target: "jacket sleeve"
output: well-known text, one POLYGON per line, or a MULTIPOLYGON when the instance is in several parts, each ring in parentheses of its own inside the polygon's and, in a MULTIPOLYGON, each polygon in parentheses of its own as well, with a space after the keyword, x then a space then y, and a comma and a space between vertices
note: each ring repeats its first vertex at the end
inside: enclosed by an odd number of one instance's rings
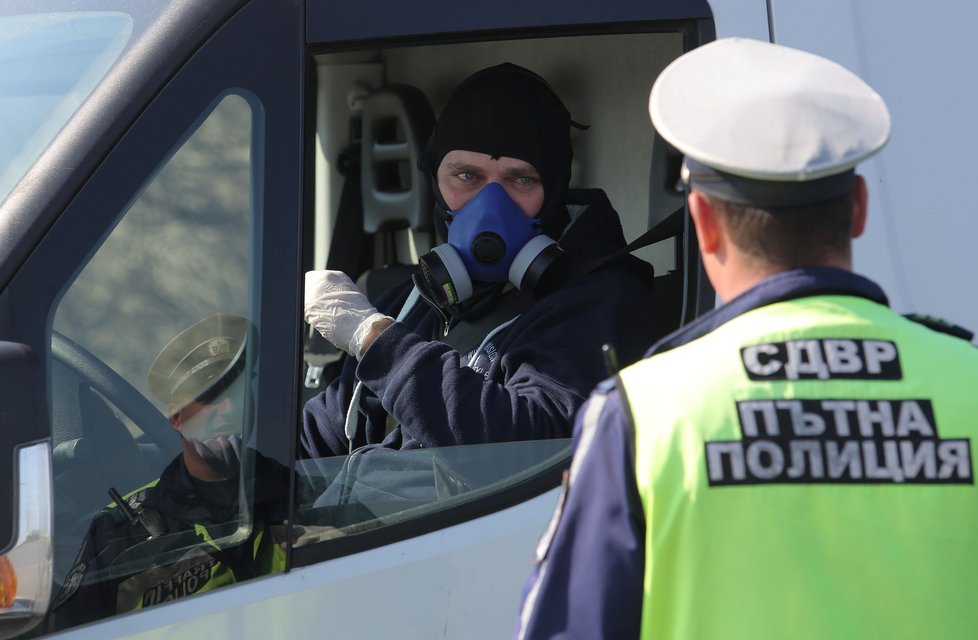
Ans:
POLYGON ((575 451, 571 467, 565 479, 564 489, 551 523, 538 545, 533 572, 524 590, 515 638, 633 638, 639 636, 642 612, 645 536, 644 516, 634 478, 625 414, 618 394, 599 390, 592 396, 578 415, 575 427, 575 451))
MULTIPOLYGON (((323 391, 307 401, 303 411, 303 423, 300 437, 303 453, 306 457, 319 458, 343 454, 347 453, 349 445, 345 437, 344 429, 345 417, 350 404, 357 381, 356 372, 358 363, 351 357, 344 357, 340 373, 323 391)), ((378 302, 378 308, 391 315, 397 315, 413 287, 407 282, 384 295, 378 302)), ((372 417, 383 421, 383 417, 378 415, 380 408, 378 403, 374 402, 372 417)), ((360 436, 355 446, 366 444, 363 435, 366 430, 362 428, 357 430, 360 436)), ((413 312, 409 319, 415 320, 420 315, 413 312)), ((370 403, 360 403, 362 407, 370 403)))
POLYGON ((397 322, 383 332, 363 356, 356 373, 400 425, 404 438, 425 447, 569 437, 573 415, 596 384, 607 375, 600 347, 607 342, 626 354, 639 354, 654 338, 654 308, 647 285, 620 269, 610 269, 583 276, 537 302, 518 318, 494 347, 497 356, 486 375, 467 367, 460 354, 443 343, 425 340, 397 322))

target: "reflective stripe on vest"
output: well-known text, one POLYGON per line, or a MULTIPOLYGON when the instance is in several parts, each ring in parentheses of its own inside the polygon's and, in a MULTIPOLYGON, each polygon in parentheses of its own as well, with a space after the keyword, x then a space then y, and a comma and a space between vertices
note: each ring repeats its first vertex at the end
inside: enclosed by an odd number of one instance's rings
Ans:
POLYGON ((635 423, 635 475, 646 516, 646 559, 642 629, 645 638, 973 638, 978 626, 971 585, 978 574, 978 496, 972 479, 978 414, 978 351, 964 341, 930 331, 866 299, 828 295, 778 303, 748 312, 701 338, 623 370, 619 377, 635 423))

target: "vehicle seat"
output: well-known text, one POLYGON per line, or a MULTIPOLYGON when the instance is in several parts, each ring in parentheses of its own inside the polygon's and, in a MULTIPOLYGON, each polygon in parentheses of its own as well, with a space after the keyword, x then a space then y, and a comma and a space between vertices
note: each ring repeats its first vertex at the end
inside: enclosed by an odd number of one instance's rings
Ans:
MULTIPOLYGON (((326 268, 345 272, 356 280, 359 287, 373 303, 385 292, 408 280, 416 268, 418 255, 427 252, 431 246, 433 222, 433 198, 429 181, 418 165, 421 153, 434 127, 435 119, 432 107, 422 91, 410 85, 390 84, 371 92, 363 101, 360 124, 360 144, 344 153, 339 165, 345 166, 346 181, 334 227, 326 268), (364 258, 369 255, 377 266, 361 270, 364 258), (352 183, 359 176, 359 185, 352 183)), ((342 353, 329 343, 316 331, 309 326, 303 355, 307 365, 303 394, 303 402, 316 394, 337 374, 342 353)))
POLYGON ((433 200, 430 181, 419 165, 421 153, 434 127, 435 119, 433 110, 426 96, 416 87, 400 84, 391 84, 379 88, 364 100, 362 116, 361 175, 364 232, 378 238, 381 267, 368 270, 357 279, 364 293, 373 301, 384 292, 409 278, 415 267, 418 255, 430 249, 432 226, 433 200))

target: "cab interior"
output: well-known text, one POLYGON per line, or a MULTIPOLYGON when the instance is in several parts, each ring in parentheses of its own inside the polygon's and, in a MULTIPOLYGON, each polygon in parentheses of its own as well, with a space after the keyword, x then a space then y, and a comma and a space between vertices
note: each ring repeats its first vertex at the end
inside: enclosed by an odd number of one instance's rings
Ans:
MULTIPOLYGON (((418 44, 374 49, 327 51, 315 56, 314 139, 308 140, 312 216, 307 216, 303 268, 346 270, 372 300, 393 284, 408 278, 419 256, 438 243, 429 181, 416 163, 436 117, 458 83, 480 69, 505 62, 519 64, 542 76, 563 100, 574 121, 588 126, 586 130, 571 129, 574 155, 570 188, 602 188, 619 214, 627 242, 646 237, 633 253, 654 266, 654 289, 663 325, 670 331, 713 306, 713 293, 699 266, 695 239, 685 217, 684 194, 677 187, 681 157, 652 130, 647 111, 648 93, 657 74, 702 35, 673 24, 669 29, 610 34, 574 33, 500 40, 485 37, 476 41, 418 44)), ((412 469, 440 466, 465 490, 412 501, 407 479, 403 486, 384 475, 384 487, 370 487, 376 503, 343 504, 342 499, 324 500, 330 484, 350 470, 338 460, 300 461, 300 492, 319 497, 306 502, 299 496, 297 518, 307 524, 344 521, 346 533, 368 533, 384 528, 383 539, 405 523, 448 514, 491 503, 493 496, 520 495, 554 485, 569 456, 569 441, 445 447, 438 451, 396 452, 408 479, 412 469), (464 481, 450 474, 464 467, 464 481)), ((307 326, 304 347, 304 368, 299 385, 303 402, 318 393, 339 371, 341 354, 307 326)), ((342 554, 348 540, 333 540, 330 554, 342 554)))
MULTIPOLYGON (((310 148, 314 215, 308 218, 304 264, 307 269, 338 268, 365 285, 369 297, 403 277, 420 256, 440 241, 435 232, 429 179, 415 165, 433 121, 459 82, 481 68, 510 61, 542 75, 567 105, 575 122, 587 125, 587 130, 571 129, 574 152, 571 188, 603 188, 620 217, 626 240, 632 242, 651 229, 658 229, 653 243, 632 252, 653 265, 656 278, 655 289, 664 325, 670 330, 712 305, 712 293, 704 280, 697 278, 695 247, 690 245, 683 212, 684 196, 677 188, 680 157, 652 130, 647 113, 648 91, 660 70, 689 47, 690 34, 679 31, 546 37, 410 46, 319 54, 315 59, 315 138, 310 148)), ((319 375, 316 366, 327 366, 339 356, 310 329, 305 346, 307 369, 302 385, 305 398, 329 381, 329 371, 319 375)))

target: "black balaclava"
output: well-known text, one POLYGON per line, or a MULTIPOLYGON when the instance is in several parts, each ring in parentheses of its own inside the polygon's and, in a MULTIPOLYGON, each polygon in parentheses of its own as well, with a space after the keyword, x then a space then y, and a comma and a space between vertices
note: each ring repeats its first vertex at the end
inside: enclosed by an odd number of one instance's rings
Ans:
POLYGON ((570 178, 573 153, 570 140, 571 117, 569 112, 556 94, 541 77, 524 68, 508 62, 476 72, 460 84, 442 111, 422 156, 422 167, 431 176, 435 197, 440 213, 444 214, 447 207, 437 185, 437 170, 444 156, 453 149, 484 153, 496 158, 504 156, 520 159, 533 165, 540 174, 544 189, 544 200, 538 216, 544 233, 557 241, 569 221, 565 202, 570 178))

